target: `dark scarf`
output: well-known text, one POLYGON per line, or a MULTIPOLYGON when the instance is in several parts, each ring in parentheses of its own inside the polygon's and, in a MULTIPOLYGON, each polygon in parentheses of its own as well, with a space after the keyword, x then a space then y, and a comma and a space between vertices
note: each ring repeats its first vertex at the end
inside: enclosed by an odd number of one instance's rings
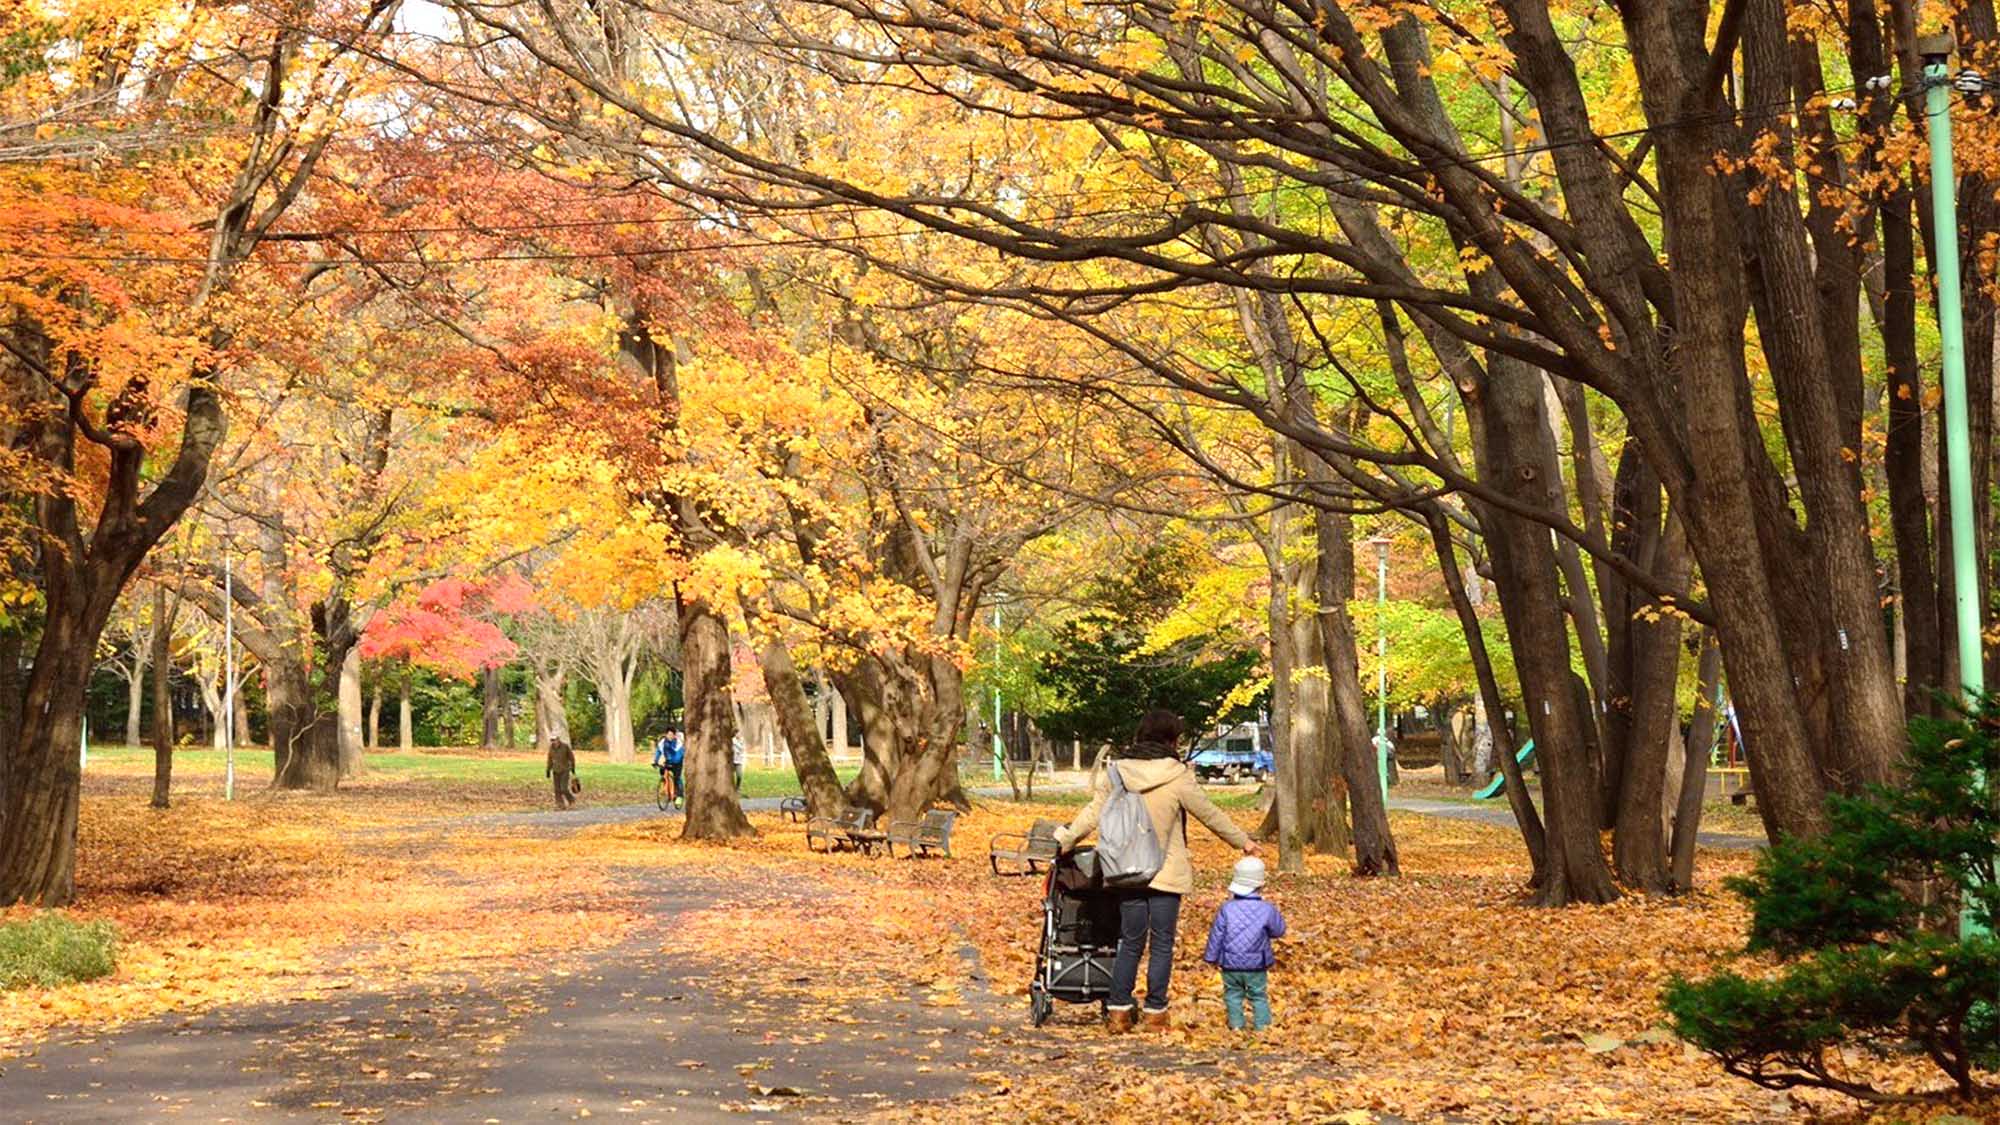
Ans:
POLYGON ((1126 753, 1125 757, 1133 759, 1178 759, 1180 756, 1177 744, 1165 742, 1135 742, 1126 753))

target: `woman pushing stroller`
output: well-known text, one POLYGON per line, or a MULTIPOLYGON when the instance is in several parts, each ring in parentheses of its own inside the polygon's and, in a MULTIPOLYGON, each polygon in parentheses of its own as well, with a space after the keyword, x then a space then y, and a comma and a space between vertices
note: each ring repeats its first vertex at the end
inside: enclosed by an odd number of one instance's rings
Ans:
MULTIPOLYGON (((1208 798, 1178 754, 1184 724, 1172 710, 1154 709, 1141 718, 1132 748, 1110 762, 1124 789, 1142 797, 1155 836, 1164 854, 1160 868, 1148 884, 1119 893, 1119 934, 1107 1008, 1109 1029, 1115 1033, 1130 1030, 1138 1019, 1134 995, 1141 952, 1150 944, 1143 1022, 1150 1029, 1166 1028, 1173 950, 1182 897, 1193 888, 1193 871, 1185 833, 1186 814, 1191 814, 1210 831, 1246 855, 1257 855, 1257 844, 1208 798)), ((1107 769, 1097 771, 1092 799, 1068 826, 1056 832, 1058 843, 1067 850, 1095 829, 1113 786, 1107 769)))

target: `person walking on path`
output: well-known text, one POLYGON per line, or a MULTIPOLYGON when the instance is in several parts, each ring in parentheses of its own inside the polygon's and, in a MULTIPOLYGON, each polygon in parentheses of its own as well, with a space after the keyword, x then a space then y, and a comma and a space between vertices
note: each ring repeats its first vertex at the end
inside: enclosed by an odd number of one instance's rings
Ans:
POLYGON ((1260 1032, 1270 1026, 1272 1018, 1268 1000, 1268 971, 1274 963, 1273 939, 1284 936, 1286 926, 1279 909, 1259 896, 1267 874, 1262 860, 1247 856, 1236 863, 1228 890, 1231 897, 1221 905, 1214 920, 1203 959, 1221 971, 1227 1024, 1233 1031, 1245 1028, 1245 1007, 1249 1009, 1250 1025, 1260 1032))
POLYGON ((576 761, 574 753, 568 742, 560 738, 551 740, 547 754, 545 774, 553 779, 553 787, 558 809, 567 809, 575 804, 576 775, 576 761))
POLYGON ((747 746, 741 735, 737 734, 732 739, 732 774, 734 787, 738 795, 741 796, 743 785, 743 775, 747 760, 747 746))
MULTIPOLYGON (((1257 844, 1206 796, 1191 770, 1178 758, 1183 722, 1172 710, 1154 709, 1141 718, 1132 748, 1112 762, 1125 789, 1142 796, 1155 836, 1164 850, 1164 862, 1147 886, 1123 892, 1120 901, 1120 930, 1108 1001, 1108 1026, 1114 1033, 1130 1030, 1138 1019, 1134 995, 1141 952, 1149 950, 1144 1022, 1149 1029, 1166 1029, 1174 945, 1182 896, 1193 888, 1193 870, 1186 839, 1186 814, 1191 814, 1210 831, 1246 855, 1257 855, 1257 844)), ((1095 829, 1111 790, 1109 775, 1101 766, 1093 779, 1093 798, 1068 826, 1055 833, 1060 846, 1066 850, 1095 829)))
POLYGON ((673 783, 673 803, 675 807, 683 806, 685 793, 683 775, 685 748, 680 732, 671 726, 656 743, 653 759, 653 767, 662 773, 671 775, 673 783))

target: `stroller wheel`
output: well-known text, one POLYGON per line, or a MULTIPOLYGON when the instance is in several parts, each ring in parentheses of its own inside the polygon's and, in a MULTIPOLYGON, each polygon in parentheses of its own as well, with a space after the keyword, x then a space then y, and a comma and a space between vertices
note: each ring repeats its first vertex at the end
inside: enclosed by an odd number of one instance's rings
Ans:
POLYGON ((1031 1022, 1033 1027, 1040 1027, 1047 1021, 1052 1012, 1053 1000, 1044 992, 1038 988, 1031 990, 1031 1022))

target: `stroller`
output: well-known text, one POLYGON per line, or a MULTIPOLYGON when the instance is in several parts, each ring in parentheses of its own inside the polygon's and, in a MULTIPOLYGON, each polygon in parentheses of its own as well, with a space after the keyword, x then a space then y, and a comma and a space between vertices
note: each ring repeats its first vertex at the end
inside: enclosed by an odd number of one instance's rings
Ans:
POLYGON ((1084 847, 1059 854, 1047 872, 1043 905, 1043 926, 1034 979, 1030 986, 1032 1026, 1041 1027, 1050 1016, 1055 999, 1070 1003, 1107 1002, 1120 927, 1117 894, 1104 888, 1098 876, 1094 848, 1084 847))

